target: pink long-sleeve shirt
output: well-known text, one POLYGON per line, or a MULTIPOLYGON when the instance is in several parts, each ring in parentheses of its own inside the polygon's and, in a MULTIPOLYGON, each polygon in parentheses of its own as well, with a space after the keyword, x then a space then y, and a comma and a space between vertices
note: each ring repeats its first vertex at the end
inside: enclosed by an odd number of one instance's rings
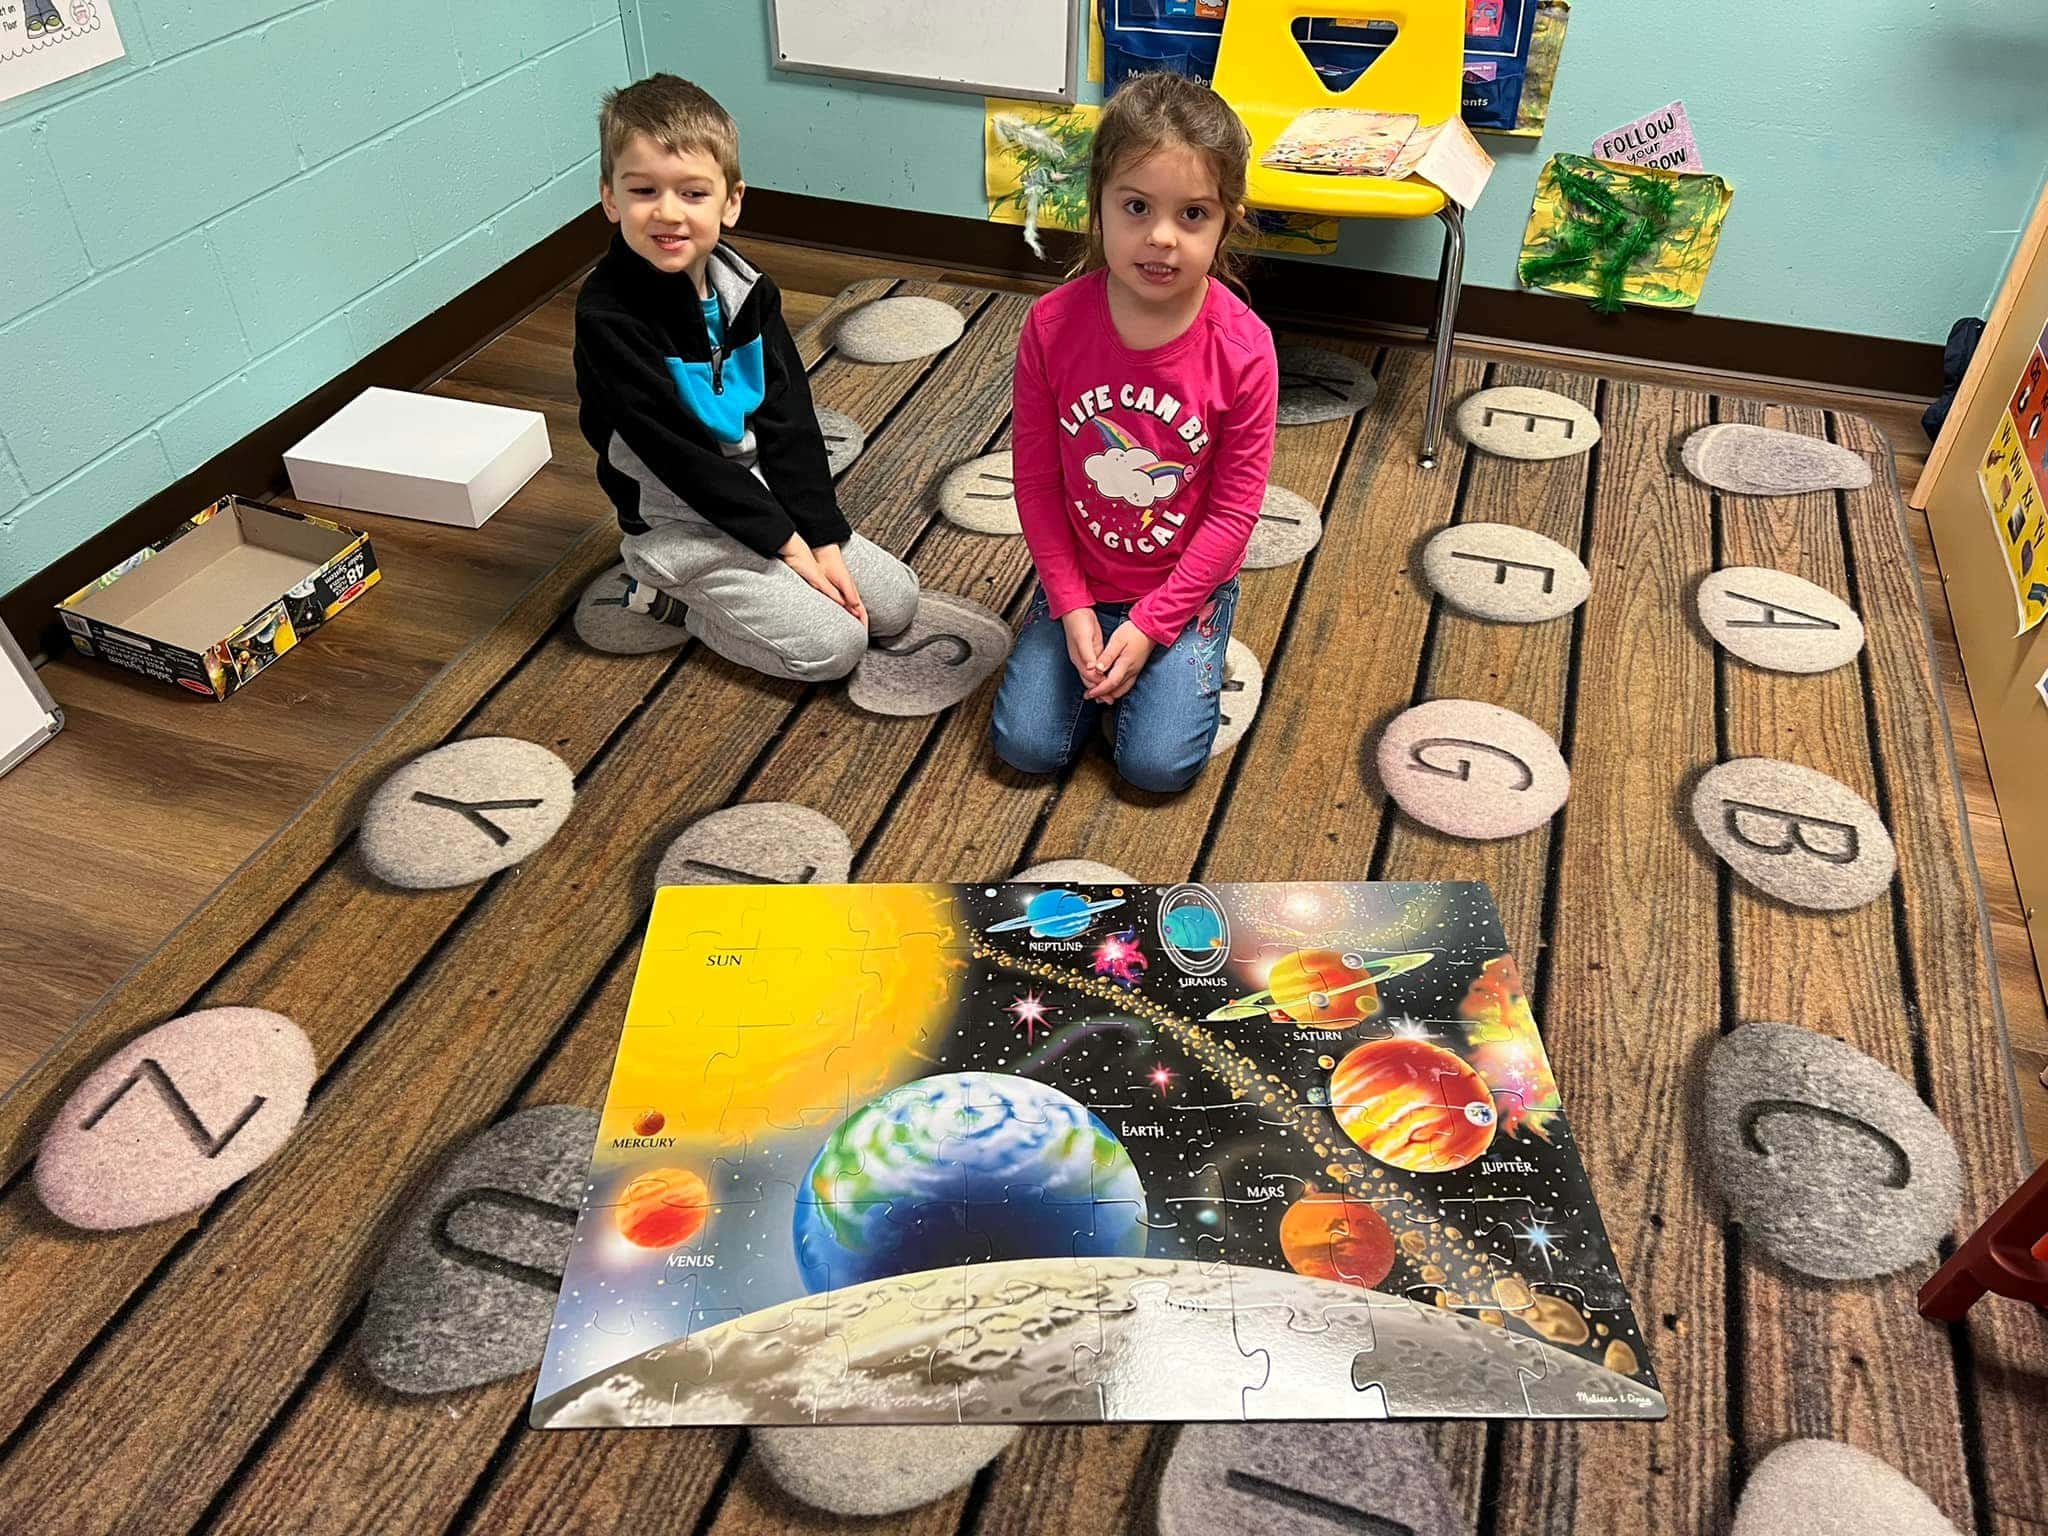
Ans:
POLYGON ((1037 300, 1019 336, 1014 385, 1013 456, 1016 505, 1053 618, 1090 604, 1135 602, 1129 619, 1159 645, 1170 645, 1215 588, 1238 572, 1263 499, 1274 440, 1278 385, 1272 334, 1243 301, 1213 278, 1194 324, 1172 343, 1142 352, 1123 346, 1109 313, 1106 271, 1096 270, 1037 300))

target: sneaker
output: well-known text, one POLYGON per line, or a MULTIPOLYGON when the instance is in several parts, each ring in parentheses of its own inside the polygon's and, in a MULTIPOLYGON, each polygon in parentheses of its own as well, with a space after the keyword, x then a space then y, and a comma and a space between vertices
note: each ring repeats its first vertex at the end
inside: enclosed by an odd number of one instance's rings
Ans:
POLYGON ((617 576, 624 586, 617 598, 605 598, 600 605, 644 614, 665 625, 679 625, 689 608, 659 588, 634 580, 622 570, 617 576))

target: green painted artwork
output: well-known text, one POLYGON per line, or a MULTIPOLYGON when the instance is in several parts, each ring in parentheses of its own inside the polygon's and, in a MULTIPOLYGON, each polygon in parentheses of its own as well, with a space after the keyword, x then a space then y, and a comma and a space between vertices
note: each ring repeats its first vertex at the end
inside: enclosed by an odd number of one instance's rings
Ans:
POLYGON ((1719 176, 1630 166, 1573 154, 1557 154, 1545 166, 1538 183, 1518 265, 1522 285, 1587 298, 1602 312, 1618 312, 1626 303, 1677 310, 1698 304, 1734 190, 1719 176))
MULTIPOLYGON (((1042 229, 1077 231, 1085 228, 1088 211, 1088 173, 1094 133, 1102 108, 1094 104, 1059 105, 1017 100, 988 99, 985 104, 984 137, 985 188, 991 221, 1021 226, 1027 243, 1040 258, 1045 254, 1038 237, 1042 229)), ((1336 248, 1337 221, 1319 216, 1254 210, 1249 218, 1248 240, 1255 250, 1329 254, 1336 248)))

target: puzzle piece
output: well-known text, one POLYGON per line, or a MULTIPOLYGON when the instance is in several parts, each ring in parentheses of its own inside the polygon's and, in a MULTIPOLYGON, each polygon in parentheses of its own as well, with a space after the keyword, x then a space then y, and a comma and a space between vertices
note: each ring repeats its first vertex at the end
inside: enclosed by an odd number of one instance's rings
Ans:
POLYGON ((1243 1417, 1246 1397, 1268 1383, 1267 1361, 1263 1353, 1247 1354, 1237 1348, 1229 1299, 1230 1278, 1227 1270, 1216 1275, 1207 1291, 1195 1297, 1157 1280, 1129 1285, 1130 1309, 1100 1315, 1101 1345, 1074 1347, 1073 1376, 1076 1385, 1098 1393, 1100 1419, 1106 1422, 1243 1417), (1174 1370, 1168 1362, 1201 1361, 1200 1370, 1174 1370))

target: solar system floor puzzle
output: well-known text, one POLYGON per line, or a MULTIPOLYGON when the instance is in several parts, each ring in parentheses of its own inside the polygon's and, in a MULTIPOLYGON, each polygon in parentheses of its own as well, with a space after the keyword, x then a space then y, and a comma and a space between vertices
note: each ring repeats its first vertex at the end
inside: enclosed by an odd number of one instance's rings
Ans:
POLYGON ((1503 1417, 1656 1419, 1666 1410, 1490 893, 1480 883, 1134 886, 697 886, 661 888, 654 904, 531 1417, 535 1426, 1503 1417))

